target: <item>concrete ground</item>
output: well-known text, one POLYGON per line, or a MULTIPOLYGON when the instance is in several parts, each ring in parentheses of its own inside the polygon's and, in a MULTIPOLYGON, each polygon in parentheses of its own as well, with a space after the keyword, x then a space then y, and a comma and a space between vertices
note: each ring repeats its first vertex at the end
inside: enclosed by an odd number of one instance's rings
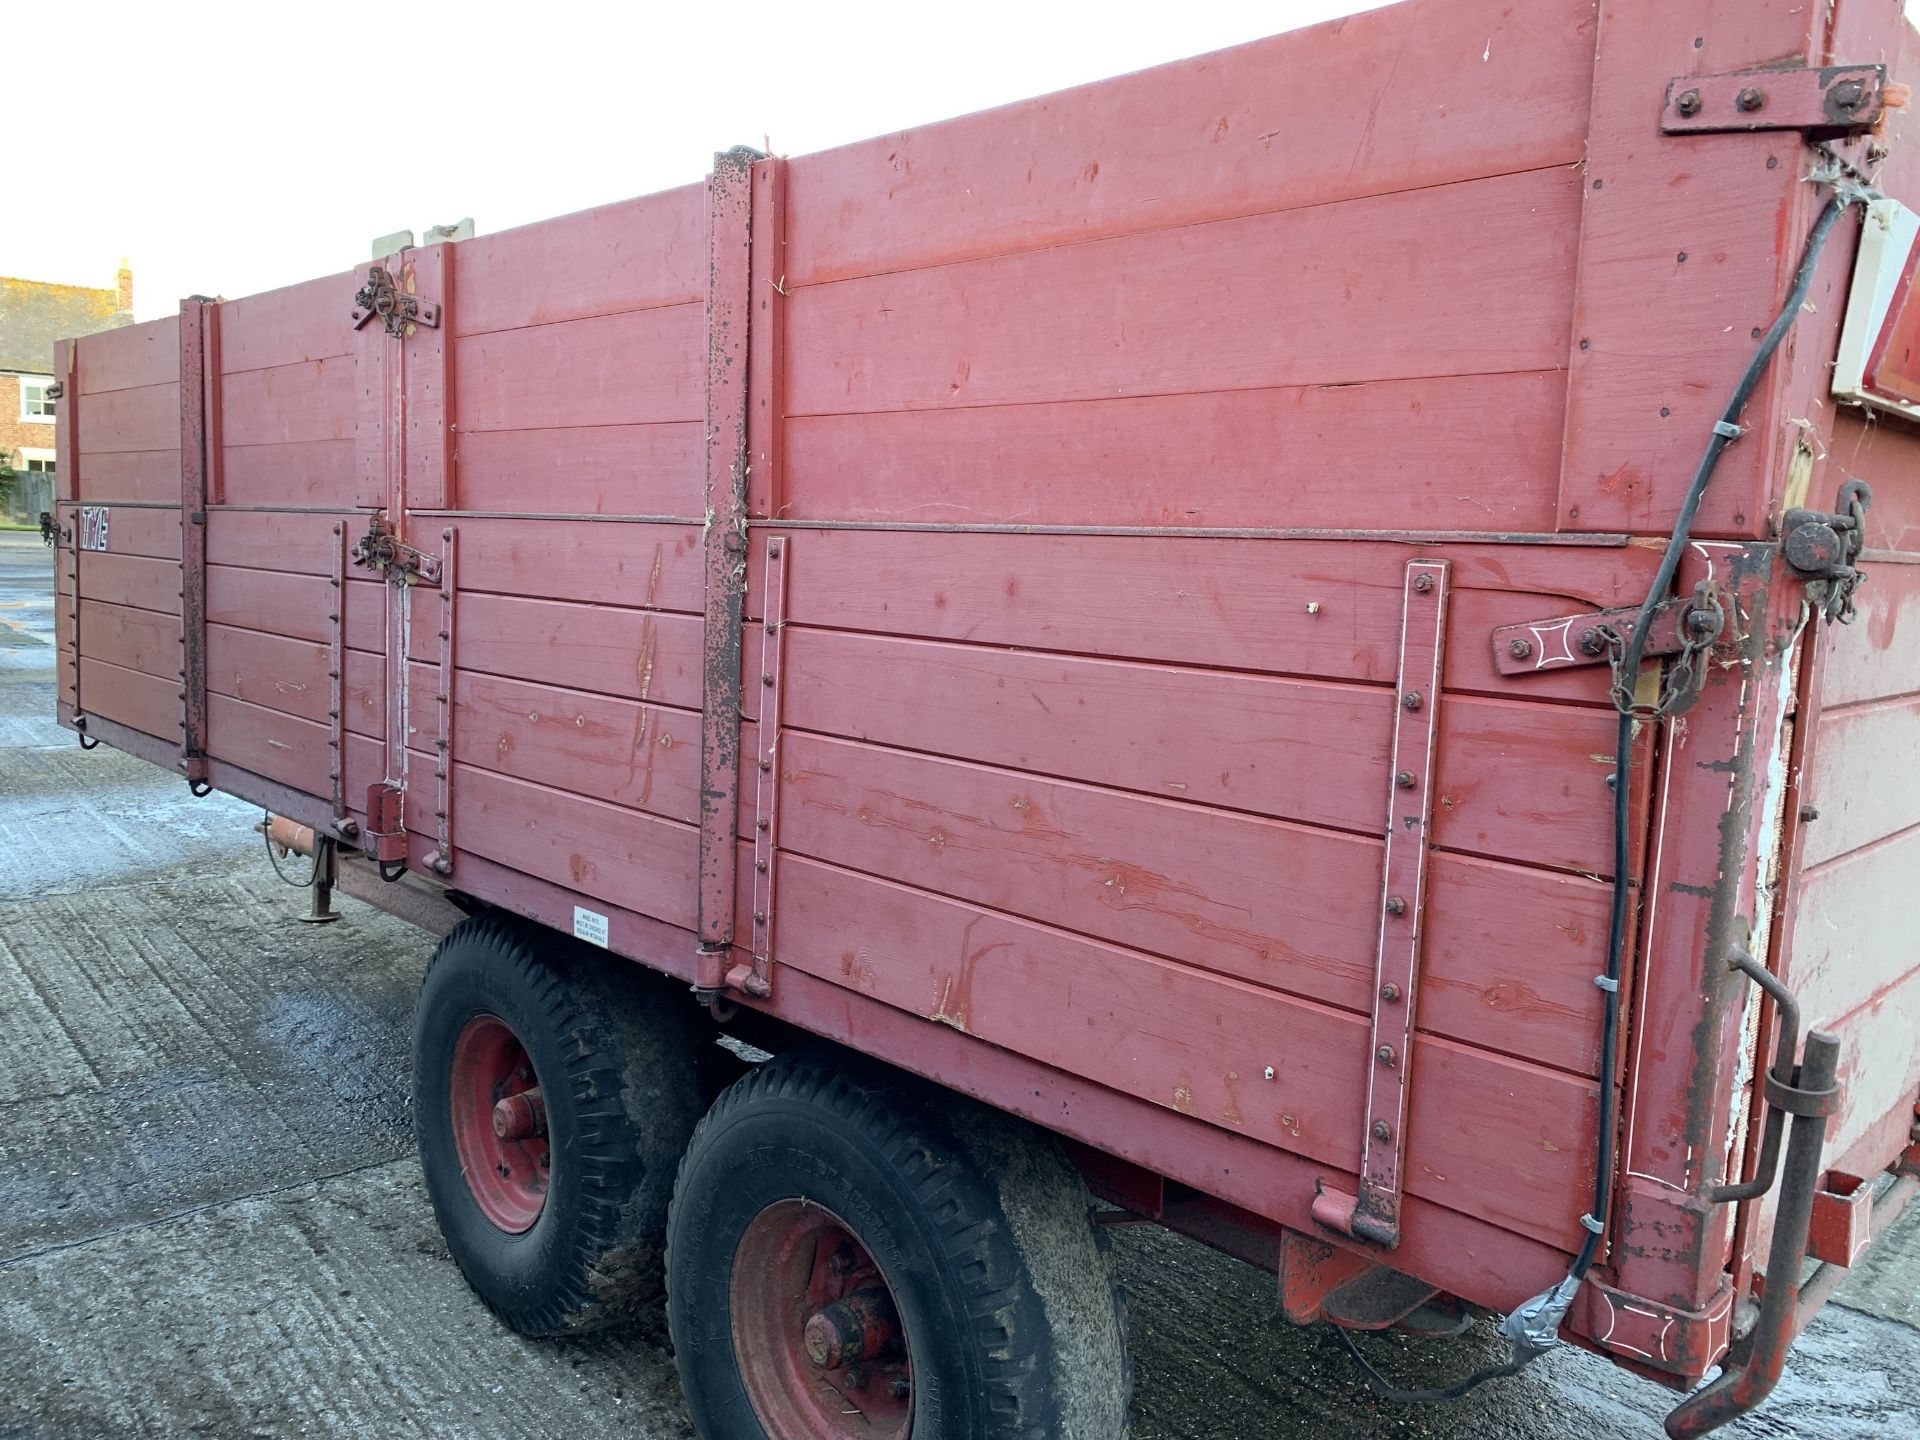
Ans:
MULTIPOLYGON (((690 1435, 665 1346, 644 1332, 540 1344, 506 1333, 467 1291, 436 1233, 411 1145, 407 1074, 411 1004, 429 949, 422 934, 347 900, 335 926, 296 924, 305 898, 274 878, 248 807, 222 797, 193 802, 179 779, 105 748, 85 754, 55 725, 49 555, 36 536, 0 533, 0 1023, 0 1437, 69 1440, 141 1436, 455 1437, 679 1440, 690 1435)), ((1174 1237, 1135 1228, 1116 1232, 1139 1376, 1133 1433, 1142 1440, 1347 1440, 1367 1436, 1481 1436, 1608 1440, 1657 1436, 1670 1395, 1570 1348, 1454 1407, 1402 1407, 1374 1401, 1330 1338, 1275 1319, 1272 1279, 1174 1237)), ((1920 1215, 1910 1216, 1802 1338, 1780 1393, 1730 1436, 1854 1440, 1920 1433, 1920 1215)), ((1364 1341, 1411 1384, 1456 1376, 1492 1352, 1485 1331, 1460 1342, 1364 1341)))

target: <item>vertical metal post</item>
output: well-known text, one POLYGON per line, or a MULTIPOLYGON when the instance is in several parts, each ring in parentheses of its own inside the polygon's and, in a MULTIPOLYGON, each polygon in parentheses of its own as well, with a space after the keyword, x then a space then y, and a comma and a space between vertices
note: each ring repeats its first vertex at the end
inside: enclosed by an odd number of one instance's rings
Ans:
POLYGON ((769 537, 764 572, 762 640, 759 679, 761 694, 757 734, 755 823, 751 966, 734 966, 727 976, 728 985, 760 998, 770 995, 778 834, 778 800, 780 785, 780 721, 783 672, 782 664, 788 536, 769 537))
POLYGON ((209 331, 213 323, 213 305, 197 296, 181 302, 179 322, 180 481, 181 571, 181 652, 182 750, 180 766, 191 789, 205 794, 208 772, 206 745, 206 540, 209 451, 207 429, 207 404, 210 380, 209 331))
POLYGON ((345 611, 348 593, 347 576, 349 541, 345 521, 336 521, 333 526, 333 570, 330 578, 331 592, 329 611, 329 767, 332 812, 336 830, 341 830, 347 815, 345 800, 346 620, 345 611))
POLYGON ((742 147, 716 155, 710 183, 710 261, 705 308, 706 357, 706 435, 705 609, 699 866, 697 990, 717 991, 724 986, 734 934, 737 873, 737 814, 740 778, 740 692, 748 534, 746 504, 748 457, 748 350, 751 237, 751 173, 758 152, 742 147))
POLYGON ((337 921, 341 916, 331 908, 331 897, 337 878, 337 846, 333 839, 324 835, 315 835, 313 860, 314 868, 309 913, 299 918, 302 923, 321 924, 337 921))
POLYGON ((439 734, 437 742, 436 779, 436 811, 438 846, 431 868, 440 875, 451 874, 453 867, 451 801, 451 779, 454 763, 454 730, 456 710, 455 675, 455 627, 457 611, 457 530, 450 525, 441 531, 442 549, 440 580, 439 666, 436 696, 439 734))
POLYGON ((77 342, 68 338, 54 343, 55 382, 61 387, 55 426, 56 467, 54 505, 60 541, 56 550, 56 592, 58 588, 59 548, 65 548, 71 557, 72 585, 69 598, 67 652, 61 659, 68 669, 73 724, 85 744, 86 718, 81 699, 80 650, 80 556, 78 540, 79 456, 79 395, 77 379, 77 342), (66 523, 59 524, 64 509, 66 523))
POLYGON ((1441 688, 1450 565, 1443 561, 1413 561, 1406 567, 1381 901, 1359 1193, 1352 1197, 1324 1187, 1314 1205, 1314 1216, 1331 1227, 1392 1248, 1399 1242, 1409 1103, 1432 797, 1432 776, 1441 688))

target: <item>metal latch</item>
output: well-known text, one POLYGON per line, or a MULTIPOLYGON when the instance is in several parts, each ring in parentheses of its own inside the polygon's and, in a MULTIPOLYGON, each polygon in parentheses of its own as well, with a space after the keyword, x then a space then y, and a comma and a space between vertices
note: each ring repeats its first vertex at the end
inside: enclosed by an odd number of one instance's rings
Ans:
POLYGON ((439 305, 402 291, 384 265, 375 264, 369 267, 365 283, 355 296, 351 317, 354 329, 359 330, 377 317, 382 319, 387 335, 404 338, 408 324, 438 328, 440 313, 439 305))
POLYGON ((1799 130, 1812 139, 1834 139, 1865 132, 1879 124, 1886 110, 1906 103, 1906 87, 1888 84, 1885 65, 1867 64, 1751 71, 1674 78, 1669 82, 1660 127, 1667 134, 1799 130))
POLYGON ((403 585, 439 585, 441 577, 441 562, 438 556, 417 549, 399 541, 386 521, 377 514, 370 517, 368 533, 353 544, 351 559, 354 565, 379 571, 382 577, 403 585))
POLYGON ((1865 538, 1865 514, 1872 498, 1869 486, 1856 478, 1843 482, 1838 495, 1839 512, 1823 512, 1801 508, 1789 509, 1783 518, 1783 552, 1788 567, 1807 580, 1809 602, 1830 621, 1851 622, 1855 614, 1853 594, 1866 577, 1856 566, 1865 538))
MULTIPOLYGON (((1506 677, 1610 662, 1618 642, 1631 641, 1639 615, 1638 607, 1596 611, 1498 627, 1492 632, 1493 658, 1496 670, 1506 677)), ((1718 638, 1724 618, 1724 606, 1708 595, 1697 594, 1668 600, 1655 608, 1642 654, 1649 658, 1687 653, 1718 638)))

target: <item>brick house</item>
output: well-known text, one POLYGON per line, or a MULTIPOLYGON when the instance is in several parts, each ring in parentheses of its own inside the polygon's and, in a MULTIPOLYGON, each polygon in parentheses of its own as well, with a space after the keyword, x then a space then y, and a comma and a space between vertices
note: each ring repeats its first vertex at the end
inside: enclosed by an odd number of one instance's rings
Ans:
POLYGON ((0 462, 19 472, 51 471, 54 461, 53 406, 44 393, 52 380, 54 341, 132 324, 132 273, 123 260, 113 287, 97 289, 0 276, 0 462))

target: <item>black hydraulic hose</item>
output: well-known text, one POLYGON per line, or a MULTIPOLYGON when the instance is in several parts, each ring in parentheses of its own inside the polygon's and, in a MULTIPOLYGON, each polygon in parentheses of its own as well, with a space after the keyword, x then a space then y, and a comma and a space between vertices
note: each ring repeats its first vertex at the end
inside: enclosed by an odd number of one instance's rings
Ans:
MULTIPOLYGON (((1584 1240, 1569 1270, 1569 1281, 1584 1279, 1598 1254, 1611 1206, 1618 1124, 1618 1042, 1620 1027, 1620 995, 1630 894, 1631 809, 1629 779, 1635 713, 1632 702, 1652 620, 1671 588, 1707 488, 1723 452, 1742 433, 1737 420, 1806 299, 1821 254, 1837 221, 1864 193, 1850 188, 1824 205, 1811 230, 1786 300, 1763 336, 1719 418, 1692 479, 1656 573, 1626 641, 1615 678, 1618 716, 1613 784, 1613 878, 1605 969, 1597 982, 1605 992, 1600 1073, 1600 1119, 1593 1208, 1582 1220, 1584 1240)), ((1519 1373, 1545 1350, 1523 1351, 1517 1343, 1512 1360, 1476 1371, 1444 1388, 1409 1390, 1396 1387, 1370 1363, 1344 1329, 1335 1326, 1336 1337, 1367 1375, 1371 1388, 1384 1398, 1403 1403, 1458 1400, 1486 1382, 1519 1373)))
POLYGON ((1788 296, 1761 340, 1715 425, 1685 497, 1666 548, 1637 617, 1617 674, 1616 764, 1613 789, 1613 877, 1607 951, 1602 986, 1605 998, 1601 1056, 1599 1137, 1593 1206, 1582 1245, 1569 1272, 1574 1279, 1584 1278, 1597 1255, 1608 1217, 1613 1187, 1618 1119, 1618 1036, 1620 1025, 1620 993, 1630 896, 1629 872, 1631 843, 1629 778, 1634 719, 1628 699, 1633 695, 1654 615, 1670 590, 1690 538, 1691 529, 1721 455, 1740 433, 1738 419, 1805 301, 1823 249, 1839 219, 1853 203, 1853 195, 1843 192, 1824 205, 1810 232, 1788 296))

